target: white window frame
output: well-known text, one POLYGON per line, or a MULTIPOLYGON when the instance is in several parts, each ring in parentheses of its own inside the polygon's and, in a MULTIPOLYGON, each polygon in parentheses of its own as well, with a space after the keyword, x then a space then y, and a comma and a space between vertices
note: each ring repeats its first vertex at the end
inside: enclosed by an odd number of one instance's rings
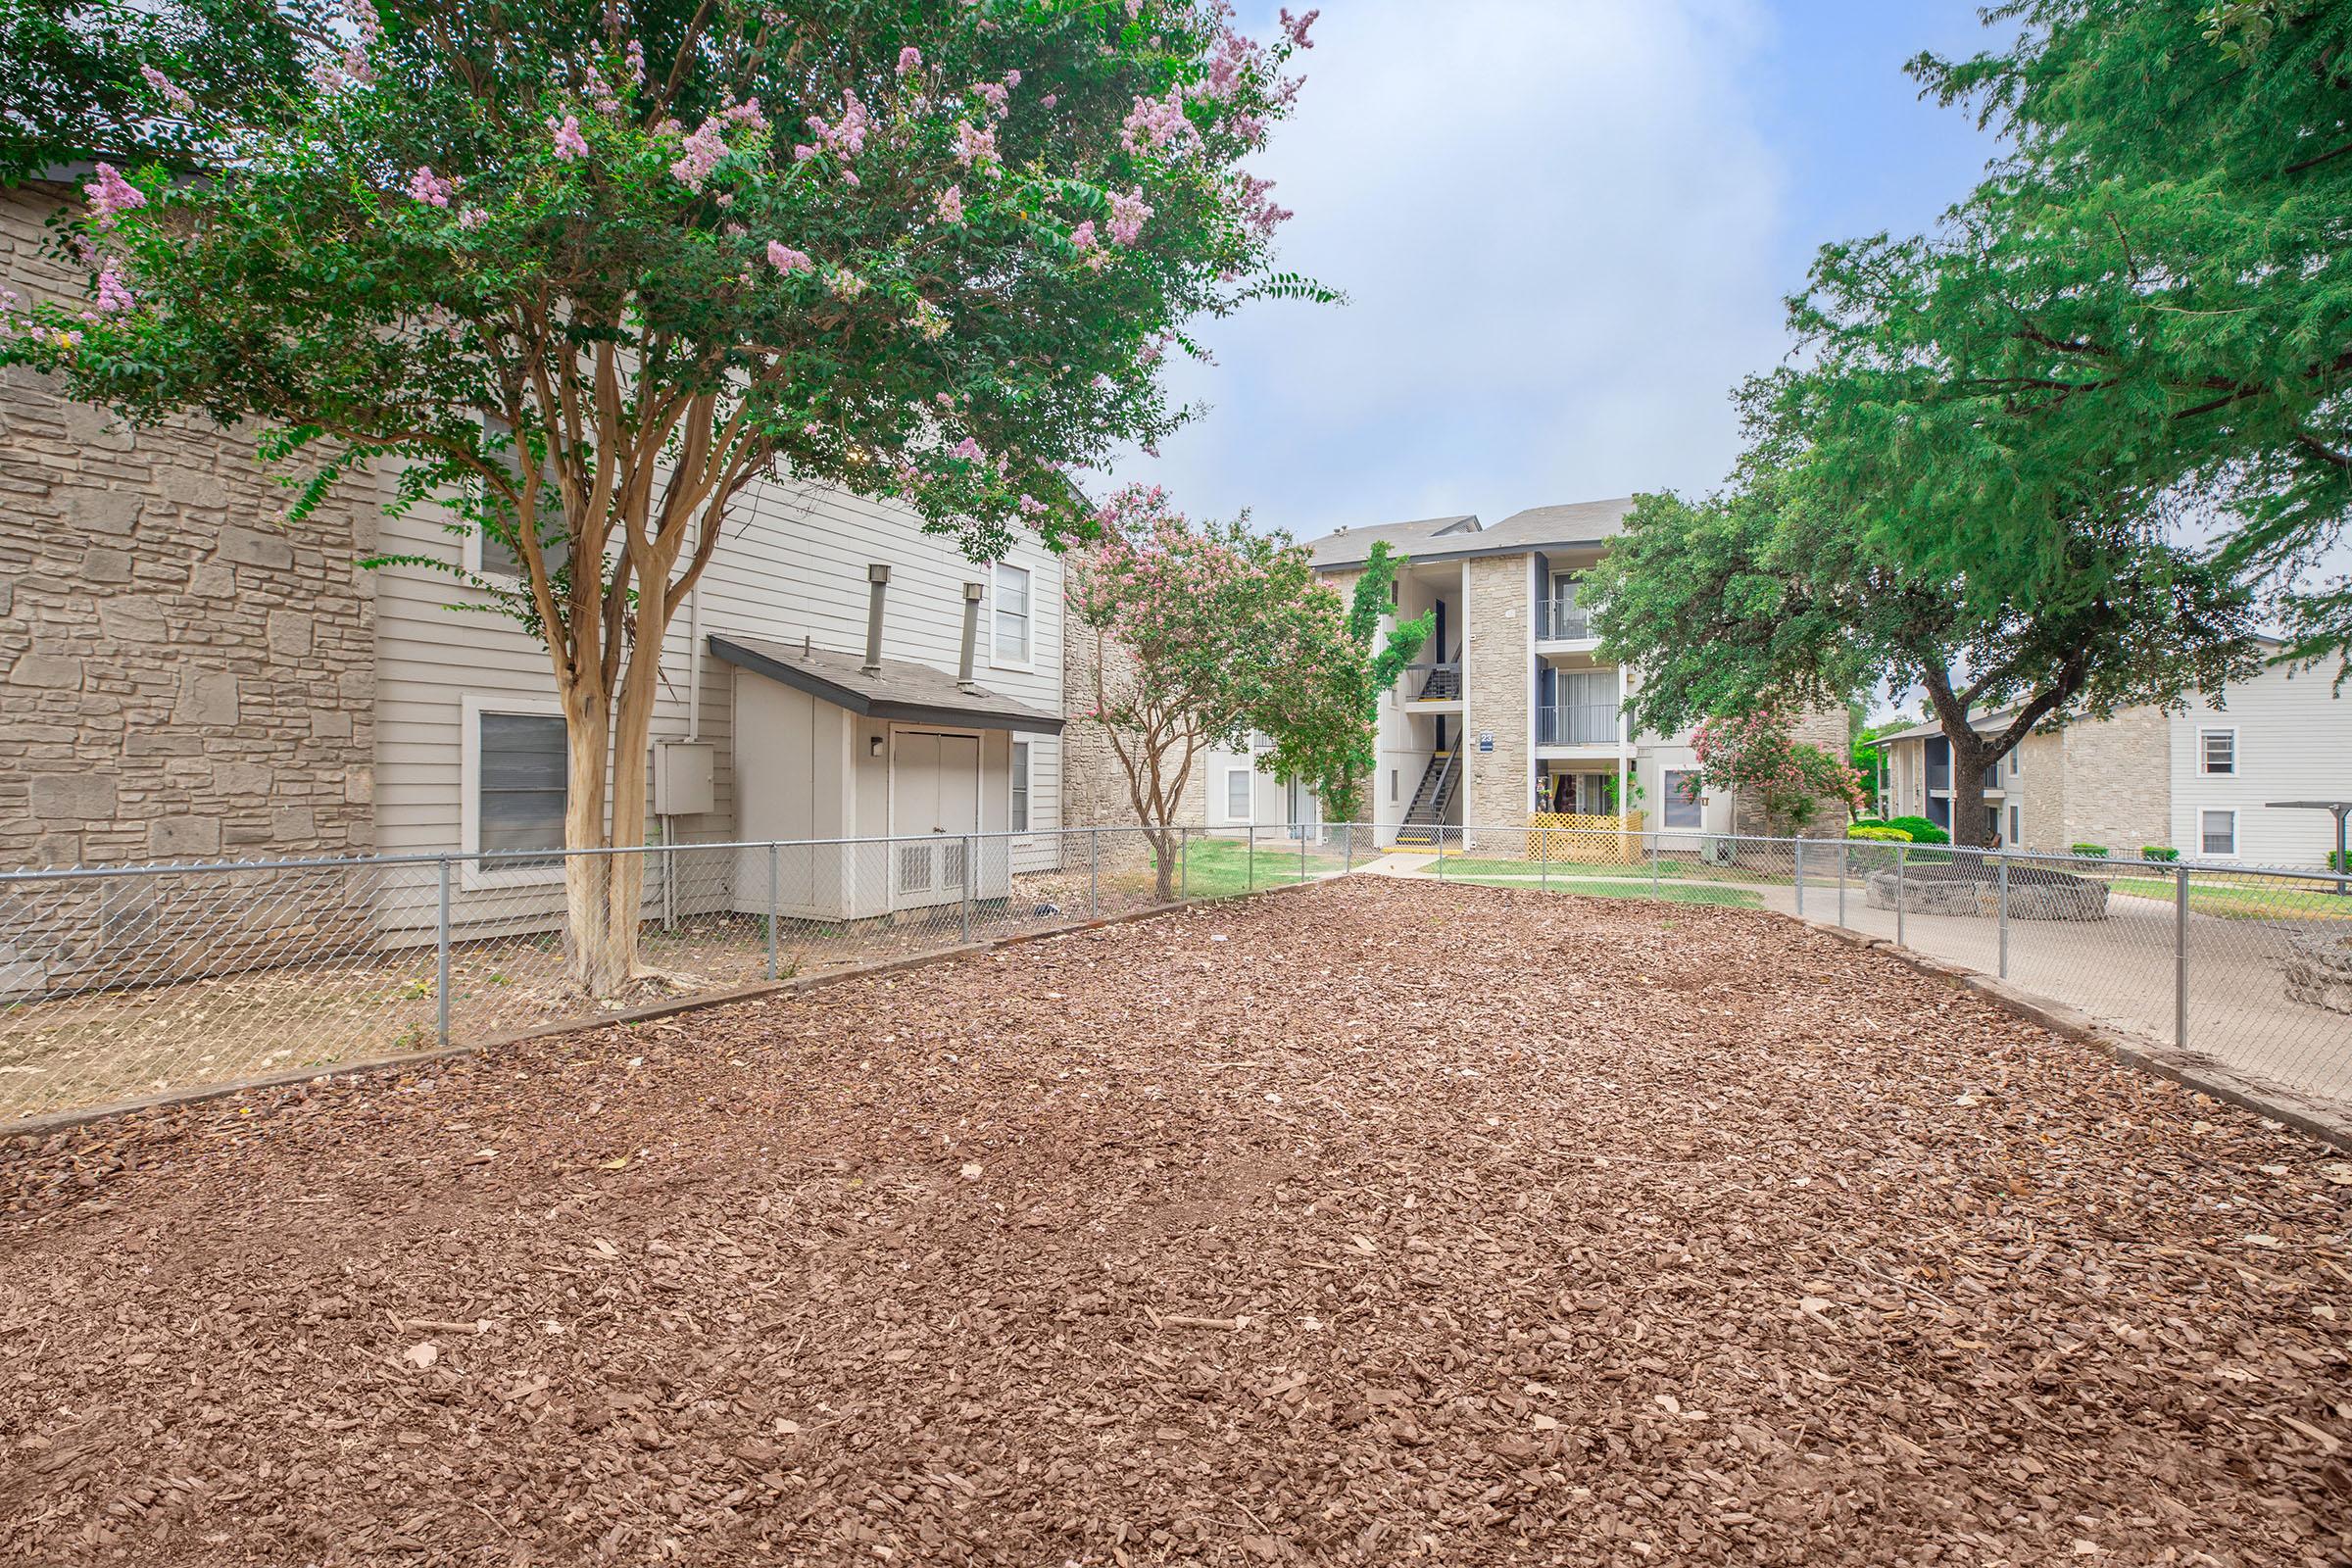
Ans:
POLYGON ((1222 808, 1230 826, 1253 823, 1254 815, 1254 785, 1255 769, 1249 766, 1231 766, 1226 769, 1225 794, 1222 808), (1246 781, 1247 808, 1237 815, 1233 808, 1233 785, 1237 778, 1246 781))
POLYGON ((474 858, 480 854, 479 827, 480 721, 483 714, 563 717, 561 704, 552 699, 464 694, 462 701, 461 776, 461 847, 466 857, 460 864, 460 886, 470 891, 561 885, 564 875, 563 860, 548 866, 490 867, 474 858))
POLYGON ((2197 775, 2201 777, 2236 778, 2242 776, 2242 766, 2239 752, 2239 731, 2235 725, 2202 726, 2198 729, 2197 775), (2225 770, 2217 770, 2210 767, 2209 738, 2226 734, 2230 739, 2230 767, 2225 770))
POLYGON ((2200 807, 2198 810, 2196 827, 2199 858, 2207 859, 2236 859, 2241 858, 2241 849, 2239 811, 2236 808, 2200 807), (2206 846, 2206 819, 2213 814, 2226 814, 2230 819, 2230 849, 2226 852, 2211 851, 2206 846))
POLYGON ((997 562, 990 564, 987 627, 989 668, 1034 672, 1036 665, 1039 620, 1038 608, 1038 571, 1034 566, 1012 562, 997 562), (998 630, 1000 574, 1007 569, 1024 574, 1027 585, 1027 608, 1024 613, 1024 643, 1026 657, 1017 661, 1004 659, 999 655, 998 630))
POLYGON ((1007 830, 1016 835, 1027 836, 1034 833, 1034 794, 1035 753, 1033 737, 1013 733, 1008 739, 1007 830), (1014 821, 1013 804, 1016 798, 1021 802, 1023 821, 1014 821))

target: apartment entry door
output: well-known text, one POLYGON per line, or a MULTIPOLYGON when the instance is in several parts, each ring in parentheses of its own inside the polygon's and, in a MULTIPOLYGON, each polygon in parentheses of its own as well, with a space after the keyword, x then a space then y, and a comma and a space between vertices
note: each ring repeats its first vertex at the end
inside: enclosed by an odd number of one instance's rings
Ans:
POLYGON ((961 901, 972 868, 968 862, 979 827, 980 741, 976 735, 925 731, 894 730, 890 778, 893 868, 892 906, 900 909, 961 901))

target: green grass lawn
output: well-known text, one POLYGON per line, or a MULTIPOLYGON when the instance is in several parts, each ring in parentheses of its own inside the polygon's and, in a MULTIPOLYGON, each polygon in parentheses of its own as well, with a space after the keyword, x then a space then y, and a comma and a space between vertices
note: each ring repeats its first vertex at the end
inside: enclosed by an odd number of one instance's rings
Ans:
MULTIPOLYGON (((2191 910, 2221 918, 2252 920, 2280 918, 2352 920, 2352 898, 2318 891, 2315 884, 2307 890, 2283 884, 2221 885, 2197 882, 2192 875, 2188 901, 2191 910)), ((2114 893, 2171 904, 2177 897, 2176 883, 2169 879, 2118 876, 2109 881, 2114 893)))
POLYGON ((1186 865, 1179 890, 1196 898, 1216 898, 1241 894, 1255 888, 1289 885, 1341 870, 1345 862, 1341 847, 1310 847, 1305 858, 1305 873, 1302 879, 1300 850, 1296 840, 1266 838, 1257 844, 1253 856, 1248 843, 1240 840, 1193 836, 1186 852, 1186 865))
MULTIPOLYGON (((1649 863, 1646 858, 1631 862, 1622 861, 1536 860, 1458 856, 1449 852, 1444 859, 1446 877, 1450 880, 1458 873, 1465 879, 1498 876, 1556 877, 1596 875, 1617 878, 1633 875, 1647 877, 1649 863)), ((1657 864, 1660 879, 1689 876, 1694 869, 1689 862, 1662 858, 1657 864)), ((1436 874, 1434 861, 1426 874, 1436 874)))
MULTIPOLYGON (((1761 907, 1761 896, 1749 889, 1661 880, 1654 896, 1648 880, 1555 880, 1548 889, 1554 893, 1616 898, 1656 899, 1660 902, 1713 905, 1730 907, 1761 907)), ((1449 860, 1446 882, 1544 890, 1542 883, 1528 881, 1519 876, 1454 875, 1449 860)))

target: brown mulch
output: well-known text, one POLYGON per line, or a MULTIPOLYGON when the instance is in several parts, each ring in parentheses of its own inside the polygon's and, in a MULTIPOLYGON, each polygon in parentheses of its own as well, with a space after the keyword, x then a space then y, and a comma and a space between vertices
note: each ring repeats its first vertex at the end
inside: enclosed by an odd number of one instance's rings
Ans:
POLYGON ((2352 1550, 2351 1171, 2321 1147, 2013 1020, 1954 986, 1761 913, 1354 878, 750 1004, 514 1048, 424 1074, 288 1090, 0 1147, 0 1561, 240 1564, 800 1563, 2333 1563, 2352 1550))

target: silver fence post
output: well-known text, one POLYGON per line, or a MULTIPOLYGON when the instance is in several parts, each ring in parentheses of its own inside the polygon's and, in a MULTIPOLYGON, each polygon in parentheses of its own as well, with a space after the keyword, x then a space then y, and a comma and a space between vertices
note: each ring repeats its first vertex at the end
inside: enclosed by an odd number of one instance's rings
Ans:
POLYGON ((974 837, 966 834, 963 841, 965 859, 961 880, 961 898, 959 906, 960 924, 960 940, 967 943, 971 940, 972 910, 972 889, 976 867, 974 837))
POLYGON ((780 910, 780 845, 772 841, 768 847, 768 885, 766 941, 767 955, 767 978, 772 981, 779 978, 778 921, 780 910))
POLYGON ((1794 840, 1793 860, 1793 871, 1795 911, 1800 918, 1804 912, 1804 841, 1800 836, 1794 840))
POLYGON ((1254 892, 1254 822, 1248 827, 1246 855, 1246 891, 1254 892))
POLYGON ((1549 844, 1547 834, 1540 827, 1533 832, 1535 853, 1540 868, 1541 891, 1548 893, 1549 844))
POLYGON ((2184 864, 2176 870, 2176 1046, 2185 1051, 2188 1039, 2188 998, 2186 922, 2188 910, 2188 869, 2184 864))
POLYGON ((1100 827, 1090 829, 1090 918, 1100 917, 1099 888, 1100 851, 1100 827))
POLYGON ((1998 897, 1998 977, 2005 979, 2009 973, 2009 859, 2003 856, 1997 861, 1998 897))
POLYGON ((450 1014, 450 987, 452 921, 451 862, 446 856, 438 861, 438 891, 436 981, 437 1037, 440 1047, 447 1048, 451 1041, 450 1014))
POLYGON ((1446 825, 1442 820, 1435 826, 1435 834, 1437 842, 1437 876, 1442 882, 1445 878, 1445 857, 1446 825))
POLYGON ((1179 899, 1189 899, 1189 827, 1178 828, 1177 852, 1179 858, 1179 899))
POLYGON ((1300 826, 1299 839, 1299 880, 1302 884, 1308 880, 1309 851, 1308 829, 1302 822, 1300 826))
POLYGON ((1352 874, 1352 821, 1343 825, 1345 860, 1345 873, 1352 874))
POLYGON ((1660 866, 1660 848, 1659 835, 1653 830, 1648 836, 1649 843, 1650 882, 1651 896, 1654 902, 1661 897, 1659 884, 1660 866))
POLYGON ((1905 846, 1898 842, 1895 851, 1896 856, 1897 887, 1895 901, 1896 937, 1898 946, 1905 946, 1905 905, 1907 901, 1907 881, 1905 846))

